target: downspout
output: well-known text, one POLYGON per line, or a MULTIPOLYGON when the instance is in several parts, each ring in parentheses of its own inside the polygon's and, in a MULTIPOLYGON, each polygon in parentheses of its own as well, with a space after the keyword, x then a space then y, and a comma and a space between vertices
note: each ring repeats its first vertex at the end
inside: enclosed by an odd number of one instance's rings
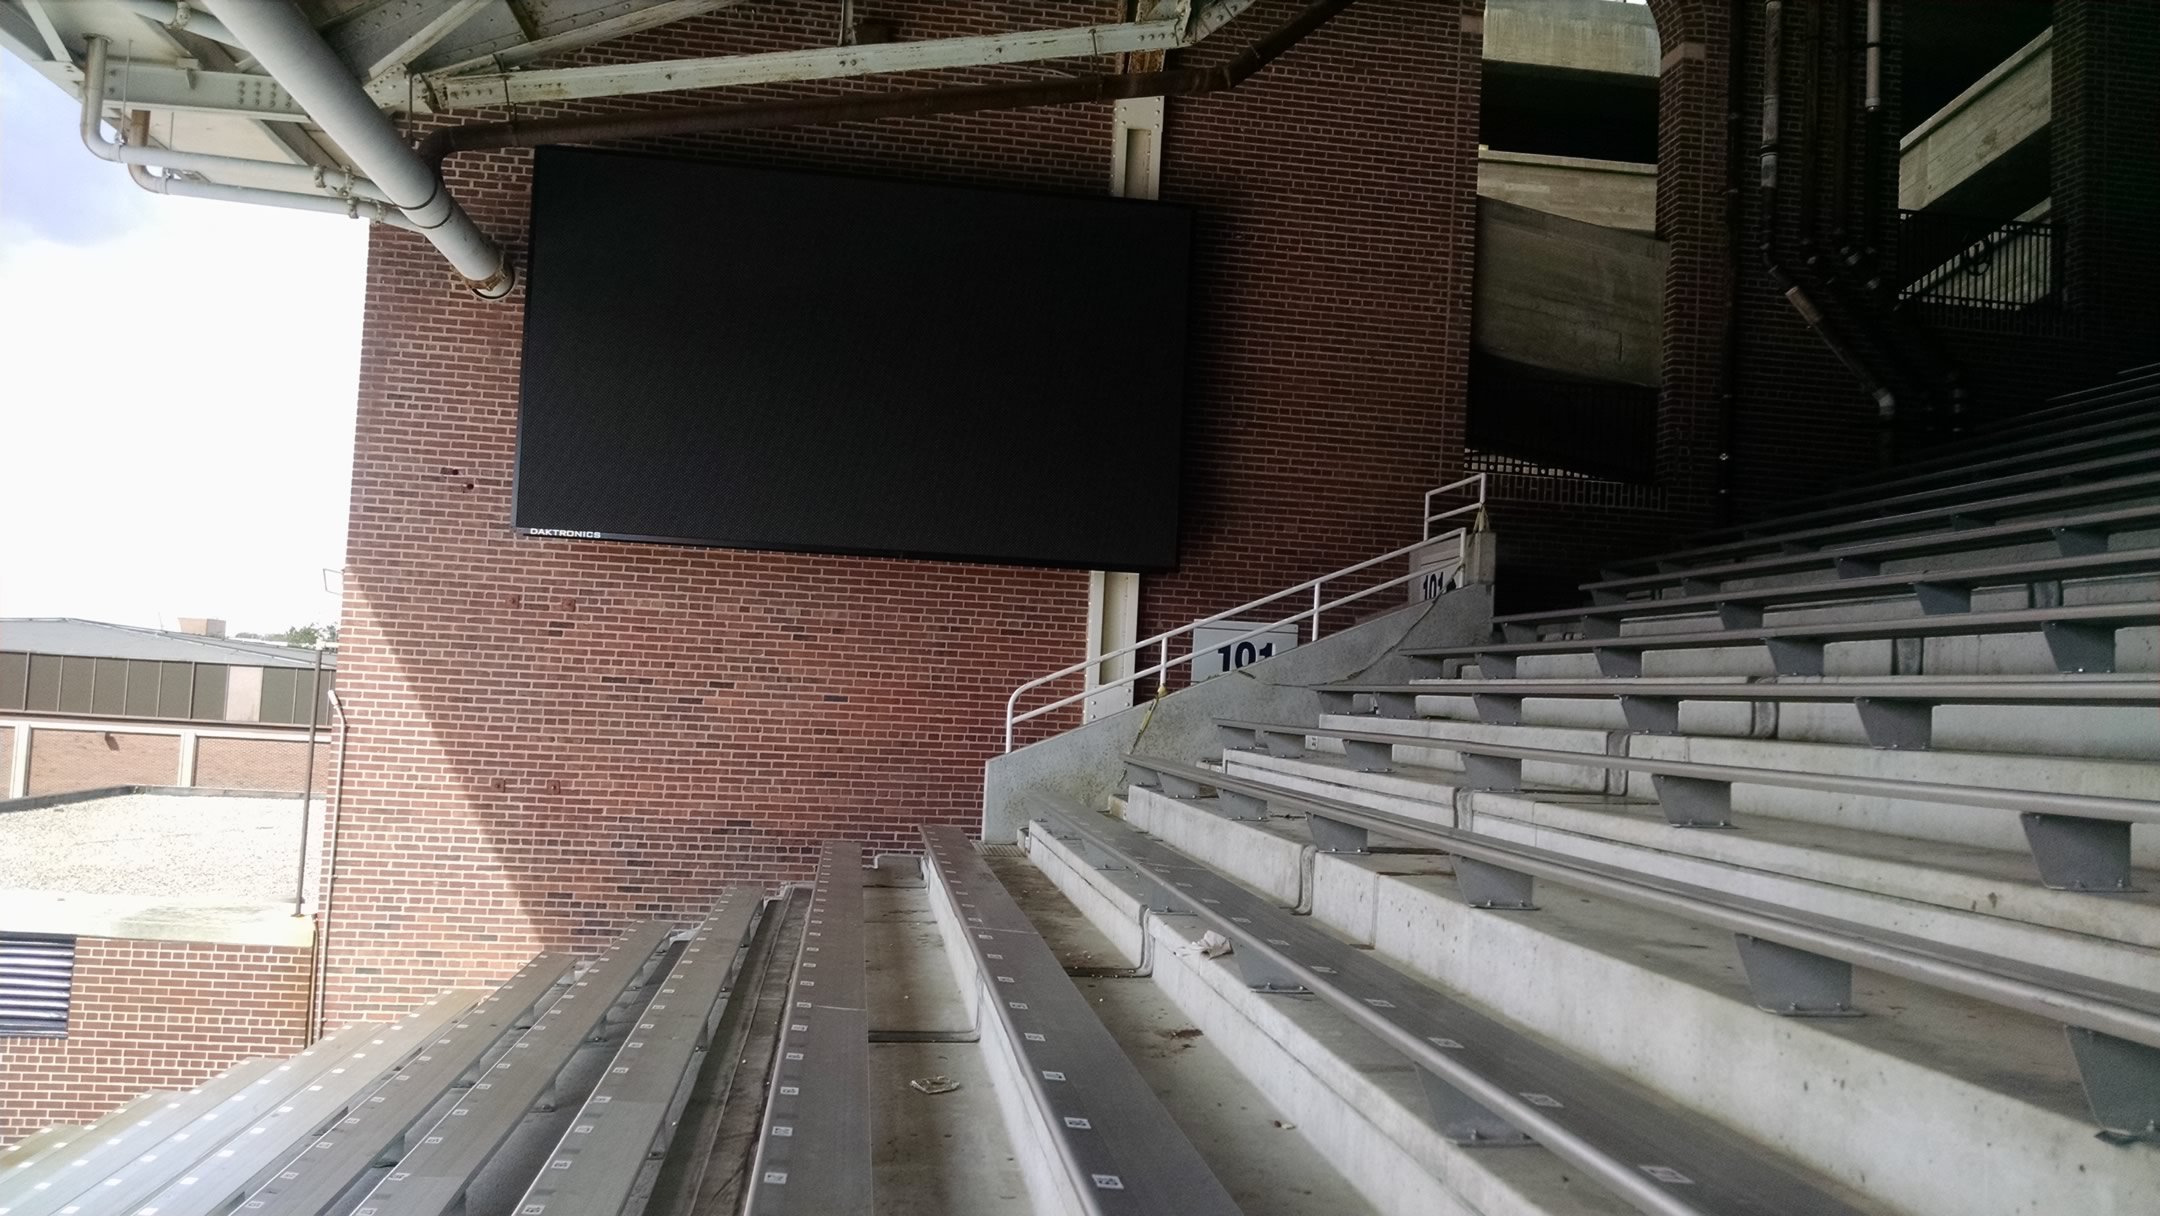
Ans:
POLYGON ((1864 181, 1861 243, 1865 256, 1873 262, 1880 258, 1880 180, 1882 173, 1881 107, 1882 17, 1881 0, 1868 0, 1865 33, 1865 76, 1863 152, 1864 181))
POLYGON ((1761 256, 1769 277, 1800 316, 1876 402, 1880 421, 1887 423, 1896 413, 1896 395, 1874 378, 1863 362, 1833 331, 1819 307, 1793 279, 1777 252, 1779 163, 1783 0, 1764 0, 1764 70, 1762 132, 1759 155, 1762 214, 1761 256))
POLYGON ((330 802, 327 812, 322 867, 318 880, 309 1020, 306 1030, 306 1041, 311 1044, 323 1035, 325 1016, 329 920, 339 839, 342 825, 342 793, 347 745, 351 728, 336 687, 327 691, 337 738, 330 802))
POLYGON ((212 9, 241 44, 314 121, 421 231, 482 299, 499 300, 510 294, 515 280, 509 261, 450 196, 436 169, 416 155, 294 3, 254 0, 217 0, 212 9))
MULTIPOLYGON (((1098 75, 998 85, 966 86, 787 101, 743 103, 447 127, 432 132, 419 143, 419 156, 432 166, 459 152, 703 134, 721 131, 860 122, 943 114, 1102 102, 1149 97, 1192 96, 1234 89, 1350 5, 1354 0, 1319 0, 1224 64, 1215 67, 1098 75)), ((380 182, 386 177, 354 150, 355 159, 380 182)), ((288 84, 288 90, 314 113, 312 104, 288 84)), ((234 0, 219 0, 222 13, 234 0)))

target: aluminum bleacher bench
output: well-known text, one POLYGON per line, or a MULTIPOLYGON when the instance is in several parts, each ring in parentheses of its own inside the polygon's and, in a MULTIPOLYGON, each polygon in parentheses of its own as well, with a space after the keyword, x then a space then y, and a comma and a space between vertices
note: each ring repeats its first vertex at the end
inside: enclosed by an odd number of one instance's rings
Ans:
POLYGON ((1127 774, 1155 774, 1171 797, 1187 790, 1227 790, 1285 811, 1304 814, 1319 848, 1361 852, 1372 832, 1447 852, 1454 858, 1459 889, 1470 906, 1503 911, 1535 911, 1534 884, 1538 880, 1732 932, 1756 1005, 1785 1017, 1852 1014, 1851 971, 1856 966, 2012 1009, 2064 1025, 2095 1119, 2110 1135, 2142 1139, 2160 1129, 2160 994, 1703 887, 1448 827, 1166 759, 1127 755, 1127 774))
POLYGON ((1062 965, 960 828, 925 826, 926 876, 966 940, 978 975, 985 1050, 1008 1049, 1024 1076, 1039 1127, 1063 1172, 1077 1210, 1109 1216, 1236 1216, 1237 1207, 1065 972, 1062 965))

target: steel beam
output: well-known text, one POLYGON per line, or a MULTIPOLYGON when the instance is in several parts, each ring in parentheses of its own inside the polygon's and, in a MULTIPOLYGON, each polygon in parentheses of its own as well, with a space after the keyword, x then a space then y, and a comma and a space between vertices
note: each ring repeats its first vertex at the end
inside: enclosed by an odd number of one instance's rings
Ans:
POLYGON ((1173 49, 1184 43, 1183 21, 1174 20, 1120 23, 1061 29, 718 57, 524 71, 425 76, 421 88, 434 108, 444 110, 539 104, 569 100, 1018 63, 1173 49))
POLYGON ((109 64, 105 75, 108 109, 155 110, 231 115, 264 121, 307 122, 310 116, 271 76, 250 73, 191 71, 159 64, 109 64))

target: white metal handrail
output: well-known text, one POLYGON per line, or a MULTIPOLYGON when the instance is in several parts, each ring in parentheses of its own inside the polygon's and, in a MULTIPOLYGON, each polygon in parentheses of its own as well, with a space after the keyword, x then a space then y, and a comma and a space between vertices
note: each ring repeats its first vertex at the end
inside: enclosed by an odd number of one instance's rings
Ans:
MULTIPOLYGON (((1007 699, 1004 750, 1012 751, 1016 725, 1079 702, 1108 689, 1127 686, 1151 675, 1164 675, 1179 663, 1190 665, 1199 655, 1192 650, 1173 660, 1169 644, 1176 638, 1282 599, 1310 591, 1313 603, 1295 614, 1241 634, 1225 643, 1231 645, 1289 626, 1311 620, 1310 642, 1319 640, 1323 613, 1406 583, 1418 576, 1413 571, 1323 603, 1324 585, 1407 555, 1434 541, 1433 523, 1484 511, 1487 474, 1477 473, 1428 491, 1423 497, 1422 539, 1402 547, 1112 651, 1104 652, 1017 686, 1007 699), (1023 712, 1017 712, 1017 701, 1029 691, 1152 647, 1159 651, 1156 664, 1023 712), (1434 512, 1434 499, 1475 485, 1476 501, 1434 512)), ((1466 543, 1469 526, 1457 527, 1452 534, 1466 543)))

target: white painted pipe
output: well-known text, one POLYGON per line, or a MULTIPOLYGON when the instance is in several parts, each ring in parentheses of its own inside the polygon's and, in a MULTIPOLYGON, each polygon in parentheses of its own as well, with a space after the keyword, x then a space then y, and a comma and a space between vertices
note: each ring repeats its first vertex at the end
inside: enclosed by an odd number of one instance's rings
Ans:
POLYGON ((181 30, 233 47, 240 45, 235 37, 223 24, 194 5, 168 0, 124 0, 128 8, 158 24, 174 30, 181 30))
POLYGON ((127 166, 131 177, 143 190, 170 196, 245 203, 364 219, 409 231, 422 232, 413 222, 388 204, 370 201, 347 201, 327 196, 233 186, 158 175, 143 165, 133 164, 127 166))
POLYGON ((80 122, 82 142, 93 155, 110 162, 134 166, 207 173, 243 172, 261 179, 271 191, 301 193, 320 191, 342 198, 346 196, 387 204, 389 197, 370 181, 342 170, 154 148, 144 140, 118 144, 103 137, 101 126, 108 41, 95 35, 88 38, 88 52, 80 122))
POLYGON ((1866 16, 1865 61, 1865 109, 1872 114, 1881 108, 1881 69, 1882 15, 1881 0, 1868 0, 1866 16))
POLYGON ((481 298, 500 299, 510 294, 514 281, 509 261, 450 196, 437 171, 410 148, 387 118, 378 110, 347 67, 324 42, 297 6, 287 0, 217 0, 212 9, 241 43, 312 119, 428 238, 481 298))

